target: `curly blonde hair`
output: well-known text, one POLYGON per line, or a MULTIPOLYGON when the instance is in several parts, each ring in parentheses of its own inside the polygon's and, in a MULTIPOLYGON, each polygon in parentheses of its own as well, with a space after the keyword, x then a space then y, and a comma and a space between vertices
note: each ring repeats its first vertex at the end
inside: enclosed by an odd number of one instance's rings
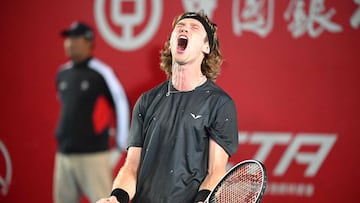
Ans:
MULTIPOLYGON (((217 25, 214 23, 212 23, 203 11, 195 12, 196 13, 188 12, 184 13, 174 18, 172 25, 173 28, 179 21, 183 19, 184 16, 190 14, 188 13, 194 14, 204 19, 211 29, 213 36, 213 40, 212 47, 210 47, 210 53, 205 55, 201 65, 201 70, 203 75, 204 75, 209 79, 215 81, 220 73, 221 69, 221 65, 223 61, 222 54, 221 54, 219 42, 217 34, 217 25)), ((170 36, 164 45, 164 49, 160 51, 161 58, 160 67, 165 72, 168 77, 171 77, 172 73, 172 56, 170 48, 170 36)), ((208 35, 205 40, 208 40, 208 35)))

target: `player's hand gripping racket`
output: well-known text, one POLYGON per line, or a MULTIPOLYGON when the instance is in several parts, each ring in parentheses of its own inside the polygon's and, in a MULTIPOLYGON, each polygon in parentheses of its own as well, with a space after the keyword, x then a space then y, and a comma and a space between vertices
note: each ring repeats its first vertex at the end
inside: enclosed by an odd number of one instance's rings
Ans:
POLYGON ((267 175, 265 167, 262 163, 256 160, 246 160, 239 163, 233 167, 225 174, 212 191, 204 202, 205 203, 258 203, 262 198, 264 194, 266 188, 267 180, 267 175))

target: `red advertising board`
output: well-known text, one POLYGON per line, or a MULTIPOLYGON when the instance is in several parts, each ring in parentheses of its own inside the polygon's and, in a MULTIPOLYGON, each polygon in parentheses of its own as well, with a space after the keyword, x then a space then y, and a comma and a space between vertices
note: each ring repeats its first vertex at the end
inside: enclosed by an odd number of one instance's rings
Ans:
MULTIPOLYGON (((67 61, 63 49, 63 40, 58 33, 76 20, 87 22, 95 29, 95 55, 113 68, 123 85, 132 107, 140 94, 164 80, 166 75, 159 69, 159 52, 170 33, 173 18, 182 12, 203 9, 219 27, 220 46, 225 60, 217 83, 230 94, 235 101, 238 114, 239 136, 239 150, 230 160, 232 164, 247 159, 258 159, 264 162, 268 173, 268 186, 263 202, 290 202, 294 203, 315 202, 359 202, 360 198, 355 193, 360 176, 357 172, 360 136, 360 0, 337 1, 333 0, 289 0, 285 1, 265 0, 211 0, 207 1, 185 0, 168 1, 162 0, 120 1, 109 0, 15 1, 6 0, 1 2, 0 22, 1 66, 0 73, 1 111, 0 144, 0 202, 52 202, 53 169, 56 144, 54 132, 59 114, 60 105, 56 97, 55 78, 59 65, 67 61)), ((122 165, 120 160, 114 172, 122 165)))

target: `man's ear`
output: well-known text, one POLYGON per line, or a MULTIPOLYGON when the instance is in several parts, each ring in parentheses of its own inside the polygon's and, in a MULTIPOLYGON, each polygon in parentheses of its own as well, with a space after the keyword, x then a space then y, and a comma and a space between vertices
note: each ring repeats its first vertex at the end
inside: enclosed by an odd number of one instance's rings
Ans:
POLYGON ((210 52, 209 44, 207 41, 203 46, 202 50, 205 54, 209 54, 210 52))

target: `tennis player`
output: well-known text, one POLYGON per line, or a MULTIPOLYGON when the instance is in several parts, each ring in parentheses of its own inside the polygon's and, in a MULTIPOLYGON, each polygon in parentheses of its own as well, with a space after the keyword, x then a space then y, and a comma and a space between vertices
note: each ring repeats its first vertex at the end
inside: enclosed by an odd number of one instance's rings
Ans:
POLYGON ((231 97, 216 84, 215 80, 219 74, 222 60, 217 33, 217 25, 211 22, 203 12, 187 12, 175 18, 171 35, 161 53, 161 67, 167 75, 168 79, 149 91, 142 94, 138 100, 133 110, 127 158, 113 183, 113 189, 109 197, 101 199, 97 203, 128 203, 131 199, 133 203, 184 203, 203 202, 217 182, 226 172, 226 166, 229 157, 236 152, 238 145, 238 131, 235 105, 231 97))

